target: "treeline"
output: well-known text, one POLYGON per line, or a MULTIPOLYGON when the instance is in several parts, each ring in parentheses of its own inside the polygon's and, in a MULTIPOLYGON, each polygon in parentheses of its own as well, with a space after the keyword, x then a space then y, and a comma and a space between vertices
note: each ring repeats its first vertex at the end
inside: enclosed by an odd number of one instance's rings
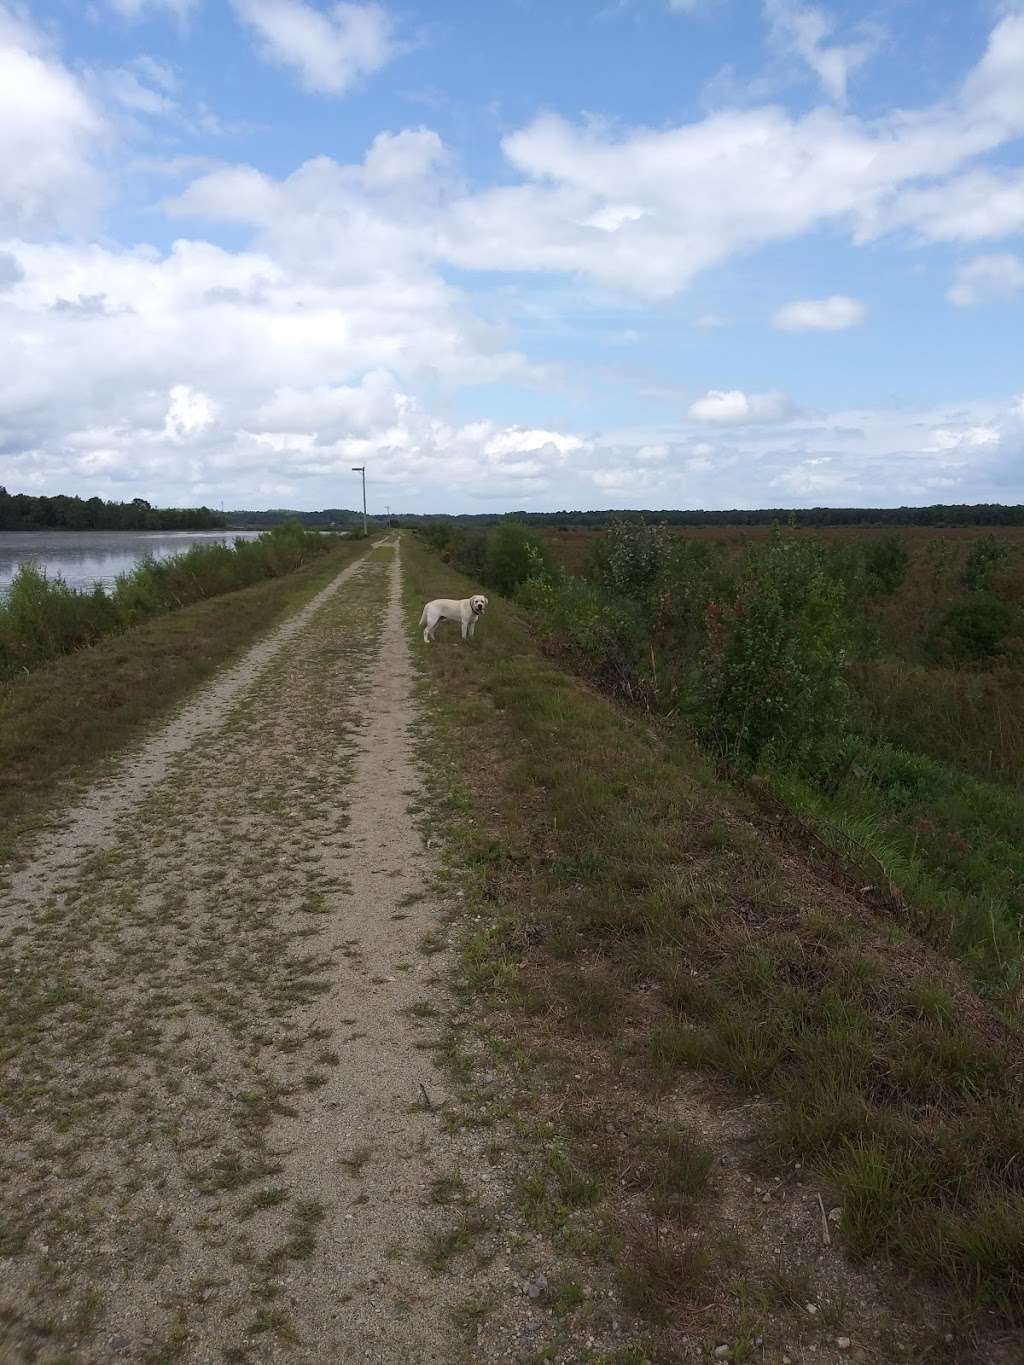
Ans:
MULTIPOLYGON (((834 508, 824 507, 793 509, 777 508, 716 510, 692 509, 658 510, 609 510, 536 512, 518 511, 507 514, 510 519, 535 527, 605 528, 613 524, 640 523, 687 527, 795 525, 814 528, 856 526, 897 527, 1024 526, 1024 505, 967 504, 888 508, 834 508)), ((400 514, 392 518, 394 524, 417 530, 430 523, 441 522, 462 526, 492 527, 506 518, 502 513, 447 515, 400 514)))
MULTIPOLYGON (((548 512, 517 511, 509 513, 392 513, 391 525, 419 531, 434 523, 485 530, 509 519, 531 526, 588 529, 606 528, 614 523, 641 523, 685 527, 793 525, 816 528, 854 526, 897 527, 1024 526, 1024 505, 978 504, 888 508, 778 508, 717 510, 691 509, 653 510, 564 510, 548 512)), ((234 510, 224 513, 227 527, 259 529, 295 521, 309 528, 362 529, 362 511, 338 508, 327 508, 310 512, 290 509, 234 510)), ((387 523, 382 516, 369 516, 368 521, 376 530, 387 523)))
MULTIPOLYGON (((260 529, 288 523, 298 523, 308 528, 361 529, 363 524, 362 512, 347 509, 330 508, 317 511, 303 511, 288 509, 248 510, 234 510, 224 513, 226 525, 233 529, 260 529)), ((377 527, 382 519, 369 517, 367 521, 377 527)))
POLYGON ((136 498, 126 503, 105 501, 97 497, 86 499, 67 495, 41 496, 8 493, 7 489, 0 486, 0 531, 79 530, 190 530, 223 529, 226 523, 223 515, 208 508, 154 508, 146 499, 136 498))

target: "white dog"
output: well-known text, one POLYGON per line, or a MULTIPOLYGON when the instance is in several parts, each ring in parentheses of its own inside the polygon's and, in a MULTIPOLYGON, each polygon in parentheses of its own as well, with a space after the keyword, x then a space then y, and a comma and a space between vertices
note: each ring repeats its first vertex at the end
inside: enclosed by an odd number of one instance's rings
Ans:
POLYGON ((436 599, 426 604, 421 615, 419 625, 424 627, 424 642, 430 643, 439 623, 445 619, 460 622, 462 638, 473 637, 478 619, 484 612, 488 604, 488 598, 478 594, 463 600, 443 599, 436 599))

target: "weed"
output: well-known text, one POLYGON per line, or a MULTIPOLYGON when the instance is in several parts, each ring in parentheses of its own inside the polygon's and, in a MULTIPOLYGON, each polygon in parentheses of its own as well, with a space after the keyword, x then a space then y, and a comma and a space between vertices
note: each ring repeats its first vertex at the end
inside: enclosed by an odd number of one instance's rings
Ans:
POLYGON ((372 1156, 372 1147, 362 1146, 352 1150, 347 1156, 338 1158, 339 1164, 343 1166, 352 1177, 359 1177, 372 1156))

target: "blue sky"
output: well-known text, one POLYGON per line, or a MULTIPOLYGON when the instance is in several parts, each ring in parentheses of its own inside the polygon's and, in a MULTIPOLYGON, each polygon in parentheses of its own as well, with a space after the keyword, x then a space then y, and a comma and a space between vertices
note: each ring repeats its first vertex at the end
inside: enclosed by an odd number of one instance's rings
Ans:
POLYGON ((444 0, 399 5, 311 0, 0 0, 0 482, 12 490, 261 507, 352 504, 355 464, 367 463, 370 502, 414 511, 623 506, 797 506, 1024 500, 1024 4, 974 0, 811 4, 796 0, 444 0))

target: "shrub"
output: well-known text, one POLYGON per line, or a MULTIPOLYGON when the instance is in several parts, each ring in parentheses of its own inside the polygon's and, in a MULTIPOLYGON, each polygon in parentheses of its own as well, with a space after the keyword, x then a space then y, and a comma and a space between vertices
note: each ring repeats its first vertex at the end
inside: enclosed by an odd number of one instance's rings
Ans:
POLYGON ((522 523, 512 520, 506 520, 501 522, 487 543, 485 571, 486 580, 505 596, 512 596, 526 580, 550 578, 552 573, 550 553, 545 543, 522 523))
POLYGON ((1010 548, 1005 542, 989 533, 973 541, 967 556, 961 578, 961 584, 971 592, 990 591, 994 574, 1006 564, 1010 556, 1010 548))
POLYGON ((700 724, 705 734, 726 761, 741 767, 767 765, 811 771, 827 769, 843 746, 849 723, 850 696, 844 677, 850 631, 843 588, 826 570, 824 553, 819 545, 776 534, 770 544, 750 549, 742 560, 734 600, 708 603, 700 724))
POLYGON ((649 592, 665 572, 671 550, 671 538, 665 526, 650 526, 640 521, 614 521, 605 535, 595 545, 588 570, 589 576, 610 591, 623 596, 640 597, 649 592))
POLYGON ((910 555, 903 537, 896 535, 887 535, 870 539, 864 543, 863 555, 866 584, 869 596, 892 595, 902 586, 906 579, 910 561, 910 555))
POLYGON ((932 639, 932 651, 939 661, 948 661, 957 665, 986 663, 1001 653, 1008 638, 1014 632, 1015 614, 1009 605, 989 592, 976 591, 969 597, 955 604, 944 615, 932 639))
POLYGON ((117 625, 116 613, 107 595, 99 588, 89 592, 81 592, 69 587, 60 576, 49 578, 32 564, 24 564, 19 568, 6 597, 0 603, 0 676, 7 676, 32 667, 48 658, 87 646, 117 625))

